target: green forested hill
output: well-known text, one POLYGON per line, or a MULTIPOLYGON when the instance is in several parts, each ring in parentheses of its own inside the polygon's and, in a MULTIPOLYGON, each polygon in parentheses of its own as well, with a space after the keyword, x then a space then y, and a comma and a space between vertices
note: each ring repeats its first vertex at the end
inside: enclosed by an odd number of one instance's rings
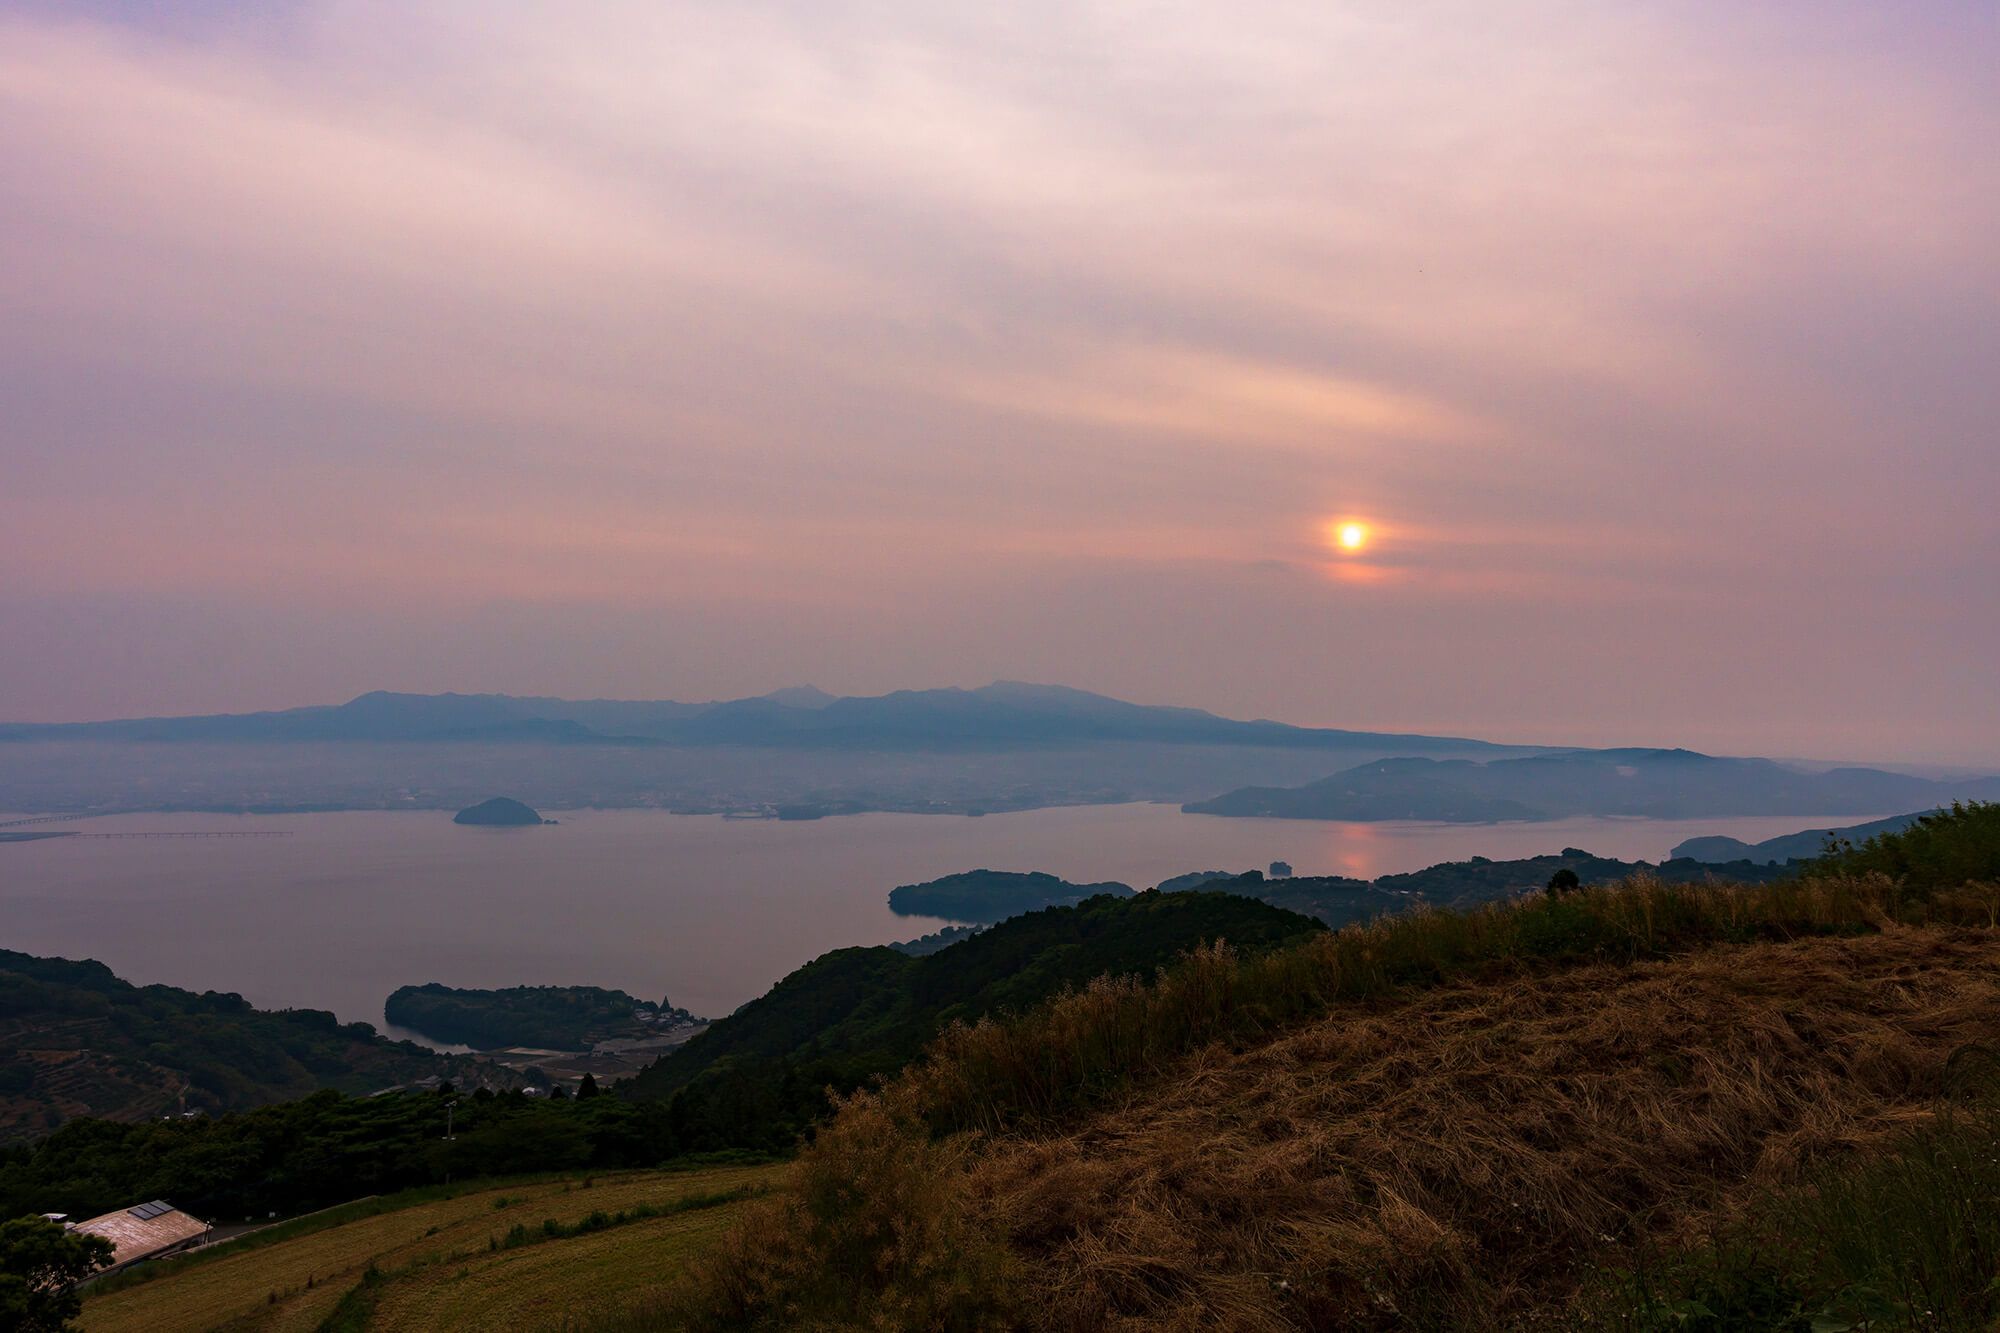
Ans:
POLYGON ((0 1217, 55 1210, 86 1215, 161 1197, 210 1220, 317 1208, 367 1195, 479 1176, 650 1165, 675 1155, 662 1109, 605 1096, 529 1098, 520 1091, 462 1093, 446 1084, 438 1089, 349 1098, 332 1091, 229 1115, 126 1123, 81 1118, 32 1143, 0 1146, 0 1217))
POLYGON ((430 1077, 509 1079, 507 1071, 433 1053, 412 1043, 386 1041, 369 1024, 343 1024, 325 1010, 256 1010, 238 995, 129 984, 100 962, 42 958, 0 949, 0 1142, 42 1133, 77 1115, 134 1121, 186 1109, 213 1112, 253 1107, 329 1088, 358 1093, 430 1077))
POLYGON ((642 1000, 623 991, 591 986, 522 986, 497 989, 463 989, 430 983, 398 987, 385 1002, 386 1021, 442 1042, 460 1043, 484 1050, 514 1045, 575 1051, 602 1037, 644 1034, 700 1022, 694 1015, 662 1001, 642 1000))
POLYGON ((1079 986, 1100 975, 1150 974, 1201 941, 1225 940, 1244 953, 1258 953, 1325 928, 1311 919, 1234 894, 1197 892, 1096 898, 1012 918, 935 954, 913 958, 888 947, 850 948, 829 953, 789 975, 764 994, 622 1086, 628 1097, 673 1097, 676 1129, 684 1142, 701 1147, 776 1145, 823 1112, 825 1087, 851 1088, 905 1065, 944 1025, 1005 1010, 1024 1010, 1066 986, 1079 986))

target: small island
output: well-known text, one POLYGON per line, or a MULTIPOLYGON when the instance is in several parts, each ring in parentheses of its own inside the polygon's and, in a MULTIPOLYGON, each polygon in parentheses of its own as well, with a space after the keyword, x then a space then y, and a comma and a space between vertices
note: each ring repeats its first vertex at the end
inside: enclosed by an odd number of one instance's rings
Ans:
POLYGON ((457 1043, 483 1050, 526 1046, 561 1051, 586 1050, 608 1042, 626 1044, 641 1042, 662 1048, 704 1026, 706 1021, 664 999, 658 1002, 639 999, 623 991, 590 986, 521 986, 498 989, 461 989, 430 983, 399 987, 384 1004, 386 1021, 439 1042, 457 1043))
POLYGON ((1121 882, 1073 883, 1044 872, 1011 872, 977 869, 918 884, 900 886, 889 892, 889 908, 900 915, 923 915, 964 922, 993 922, 1054 906, 1072 906, 1097 895, 1131 896, 1135 890, 1121 882))
POLYGON ((514 827, 552 824, 557 821, 544 819, 535 809, 515 799, 504 797, 496 797, 459 811, 454 817, 454 824, 496 827, 514 827))

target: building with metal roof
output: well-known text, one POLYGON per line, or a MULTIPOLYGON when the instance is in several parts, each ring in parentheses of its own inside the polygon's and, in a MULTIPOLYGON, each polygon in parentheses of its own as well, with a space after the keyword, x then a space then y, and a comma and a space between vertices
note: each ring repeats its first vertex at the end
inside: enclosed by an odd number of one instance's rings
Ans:
POLYGON ((112 1265, 103 1272, 115 1271, 128 1265, 178 1252, 200 1243, 210 1232, 209 1224, 182 1211, 164 1200, 153 1201, 99 1216, 73 1225, 72 1230, 100 1236, 110 1241, 114 1248, 112 1265))

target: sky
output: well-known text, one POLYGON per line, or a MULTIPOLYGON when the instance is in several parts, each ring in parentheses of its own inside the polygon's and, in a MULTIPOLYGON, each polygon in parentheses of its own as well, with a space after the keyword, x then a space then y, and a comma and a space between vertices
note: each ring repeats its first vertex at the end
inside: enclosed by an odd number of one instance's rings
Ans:
POLYGON ((1456 2, 675 0, 0 4, 0 720, 55 720, 294 706, 385 688, 703 700, 809 682, 843 694, 1021 678, 1301 723, 1579 744, 1682 744, 1717 752, 2000 763, 2000 152, 2000 10, 1990 4, 1456 2))

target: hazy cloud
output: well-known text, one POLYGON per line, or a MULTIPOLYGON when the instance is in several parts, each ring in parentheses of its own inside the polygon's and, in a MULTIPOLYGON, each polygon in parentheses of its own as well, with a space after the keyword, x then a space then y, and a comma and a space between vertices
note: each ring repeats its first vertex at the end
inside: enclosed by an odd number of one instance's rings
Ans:
POLYGON ((1985 679, 2000 633, 1982 609, 1999 570, 2000 163, 1993 154, 2000 22, 1985 5, 1357 4, 424 4, 331 1, 273 6, 0 5, 0 637, 0 716, 55 717, 304 702, 378 686, 688 696, 750 692, 807 677, 851 691, 1022 675, 1301 721, 1831 753, 2000 759, 2000 707, 1985 679), (1320 528, 1334 514, 1367 516, 1380 536, 1364 560, 1330 558, 1320 528), (160 671, 176 641, 236 656, 228 671, 160 671))

